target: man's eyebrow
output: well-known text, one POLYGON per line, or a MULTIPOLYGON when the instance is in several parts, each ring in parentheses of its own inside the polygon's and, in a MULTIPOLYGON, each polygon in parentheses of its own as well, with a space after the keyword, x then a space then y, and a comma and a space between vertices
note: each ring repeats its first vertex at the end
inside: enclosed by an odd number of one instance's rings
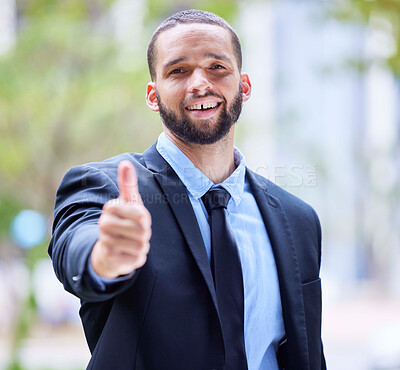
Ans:
POLYGON ((165 69, 170 67, 181 62, 186 60, 188 58, 184 57, 179 57, 164 64, 163 67, 165 69))
POLYGON ((231 59, 228 57, 224 55, 212 53, 208 53, 204 56, 206 57, 228 62, 231 62, 231 59))
MULTIPOLYGON (((208 53, 204 56, 207 58, 211 58, 223 61, 230 62, 231 62, 231 59, 225 55, 212 53, 208 53)), ((179 57, 168 62, 163 65, 163 68, 166 69, 175 65, 188 59, 187 57, 179 57)))

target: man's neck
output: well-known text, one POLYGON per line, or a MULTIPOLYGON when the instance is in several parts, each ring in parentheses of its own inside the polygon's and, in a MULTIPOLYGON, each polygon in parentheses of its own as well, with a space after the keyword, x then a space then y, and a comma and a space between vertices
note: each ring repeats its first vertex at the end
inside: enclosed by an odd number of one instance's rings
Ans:
POLYGON ((217 184, 221 183, 225 180, 232 174, 236 167, 234 161, 234 148, 233 143, 234 135, 234 127, 232 127, 230 132, 224 138, 213 144, 204 145, 189 143, 183 141, 171 133, 168 129, 164 128, 164 133, 189 159, 194 165, 197 168, 214 183, 217 184))

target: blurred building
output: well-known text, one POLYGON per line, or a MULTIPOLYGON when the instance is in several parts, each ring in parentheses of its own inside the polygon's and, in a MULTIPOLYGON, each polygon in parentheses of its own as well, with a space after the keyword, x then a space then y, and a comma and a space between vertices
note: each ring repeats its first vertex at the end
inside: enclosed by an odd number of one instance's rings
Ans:
POLYGON ((357 25, 340 21, 329 15, 329 7, 336 2, 282 0, 277 2, 255 2, 242 7, 238 21, 238 26, 244 47, 244 71, 249 73, 253 86, 253 96, 246 104, 238 128, 244 132, 243 148, 250 167, 309 203, 315 208, 321 219, 323 236, 323 253, 321 274, 323 278, 323 338, 329 368, 342 370, 389 369, 400 368, 400 346, 398 341, 400 324, 400 142, 400 83, 382 63, 396 50, 387 22, 379 18, 373 19, 368 26, 357 25), (370 61, 364 66, 362 60, 370 61))
POLYGON ((373 26, 365 27, 343 23, 329 16, 329 2, 298 2, 288 0, 276 2, 266 2, 243 6, 239 20, 240 33, 244 44, 244 70, 250 74, 253 85, 253 97, 246 103, 242 120, 246 137, 244 145, 250 166, 273 181, 312 204, 322 220, 324 245, 323 270, 326 284, 333 284, 328 294, 343 293, 342 286, 360 280, 381 279, 387 288, 399 292, 399 213, 397 209, 400 197, 394 193, 399 184, 399 84, 390 72, 382 67, 380 61, 390 49, 390 36, 373 26), (362 58, 372 59, 372 64, 365 74, 354 67, 362 58))

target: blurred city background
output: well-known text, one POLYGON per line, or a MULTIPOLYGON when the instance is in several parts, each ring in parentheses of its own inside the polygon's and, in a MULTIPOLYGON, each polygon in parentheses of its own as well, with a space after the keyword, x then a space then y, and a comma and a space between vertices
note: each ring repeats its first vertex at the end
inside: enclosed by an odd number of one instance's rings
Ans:
POLYGON ((237 127, 237 145, 245 154, 249 167, 310 203, 320 215, 323 231, 323 337, 328 368, 332 370, 400 370, 400 0, 307 0, 249 1, 220 0, 200 1, 168 0, 0 0, 0 369, 84 369, 90 357, 78 318, 79 300, 65 292, 55 277, 47 253, 56 190, 63 175, 71 166, 90 161, 98 161, 122 152, 141 152, 153 142, 161 131, 160 119, 145 106, 145 87, 149 79, 146 62, 146 48, 155 27, 166 17, 178 10, 196 8, 212 11, 226 18, 237 31, 243 44, 244 69, 250 76, 253 87, 252 98, 246 103, 237 127))

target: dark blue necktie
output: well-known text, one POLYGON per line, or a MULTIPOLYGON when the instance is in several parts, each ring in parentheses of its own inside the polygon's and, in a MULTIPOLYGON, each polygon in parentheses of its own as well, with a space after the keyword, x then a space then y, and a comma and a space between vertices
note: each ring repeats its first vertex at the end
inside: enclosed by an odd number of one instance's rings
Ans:
POLYGON ((222 326, 226 356, 225 370, 242 370, 247 369, 247 364, 244 341, 244 300, 242 270, 237 248, 234 238, 227 222, 226 213, 226 208, 231 195, 224 188, 215 188, 208 191, 202 198, 204 204, 210 216, 211 236, 211 269, 213 274, 220 317, 222 326))

